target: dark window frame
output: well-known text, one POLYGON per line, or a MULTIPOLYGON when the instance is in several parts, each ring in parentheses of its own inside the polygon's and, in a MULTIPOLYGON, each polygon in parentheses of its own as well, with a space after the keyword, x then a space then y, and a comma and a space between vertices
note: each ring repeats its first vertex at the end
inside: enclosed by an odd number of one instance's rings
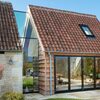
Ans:
POLYGON ((71 56, 65 55, 54 55, 54 92, 57 93, 62 93, 71 92, 76 91, 74 92, 81 91, 94 90, 100 89, 100 87, 97 87, 96 84, 96 63, 95 65, 96 61, 96 58, 100 58, 100 56, 73 56, 69 55, 71 56), (69 76, 69 79, 68 79, 70 83, 70 59, 72 57, 81 57, 81 70, 82 76, 81 74, 82 80, 82 88, 80 89, 72 89, 71 91, 70 87, 71 87, 69 82, 68 86, 69 84, 69 86, 68 90, 64 90, 58 91, 56 89, 56 57, 68 57, 68 66, 69 74, 68 72, 69 76), (83 71, 84 65, 83 58, 86 57, 92 57, 94 61, 94 66, 93 64, 94 68, 93 66, 94 72, 93 73, 94 77, 94 81, 93 88, 84 88, 84 79, 83 75, 84 75, 83 71))
POLYGON ((87 37, 91 37, 95 38, 95 36, 89 26, 84 24, 79 24, 79 25, 81 29, 85 35, 87 37), (82 27, 84 27, 88 28, 91 34, 92 35, 87 35, 85 31, 82 27))
POLYGON ((5 52, 4 51, 0 51, 0 54, 4 54, 5 52))

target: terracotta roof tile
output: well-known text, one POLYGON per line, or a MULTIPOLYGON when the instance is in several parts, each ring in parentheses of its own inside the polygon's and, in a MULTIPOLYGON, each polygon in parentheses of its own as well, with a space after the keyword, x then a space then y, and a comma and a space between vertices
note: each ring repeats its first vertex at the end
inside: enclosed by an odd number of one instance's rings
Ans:
POLYGON ((72 12, 60 10, 43 7, 34 6, 30 5, 29 7, 33 18, 38 31, 40 37, 42 42, 45 49, 46 50, 62 51, 69 52, 82 52, 95 53, 100 52, 100 23, 94 15, 83 14, 72 12), (86 36, 83 32, 79 26, 79 24, 84 24, 89 26, 89 27, 92 31, 95 36, 95 38, 90 38, 86 37, 86 36))
POLYGON ((15 19, 15 14, 14 16, 13 8, 11 4, 11 3, 4 2, 0 1, 0 50, 4 50, 2 51, 9 50, 21 50, 21 46, 20 41, 18 37, 18 31, 15 19))

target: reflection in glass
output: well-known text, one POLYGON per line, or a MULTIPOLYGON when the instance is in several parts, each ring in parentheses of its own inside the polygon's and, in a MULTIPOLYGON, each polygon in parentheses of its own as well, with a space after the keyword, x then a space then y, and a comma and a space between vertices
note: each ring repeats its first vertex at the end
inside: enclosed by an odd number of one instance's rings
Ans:
POLYGON ((95 61, 96 63, 96 87, 100 87, 100 58, 99 57, 95 59, 97 60, 95 61))
POLYGON ((39 70, 38 63, 38 59, 34 59, 37 58, 38 58, 38 41, 35 39, 29 39, 25 38, 24 40, 23 51, 23 61, 24 59, 23 68, 23 91, 24 93, 33 92, 37 92, 38 90, 38 74, 39 70), (37 50, 34 50, 35 49, 37 50))
POLYGON ((81 57, 70 57, 70 71, 71 85, 71 90, 76 89, 81 89, 82 85, 81 74, 81 57))
POLYGON ((84 80, 84 88, 93 88, 94 86, 94 75, 93 77, 94 69, 94 58, 92 57, 84 57, 83 60, 84 65, 83 72, 84 76, 83 74, 84 80))
POLYGON ((68 57, 56 57, 56 91, 68 90, 68 57))

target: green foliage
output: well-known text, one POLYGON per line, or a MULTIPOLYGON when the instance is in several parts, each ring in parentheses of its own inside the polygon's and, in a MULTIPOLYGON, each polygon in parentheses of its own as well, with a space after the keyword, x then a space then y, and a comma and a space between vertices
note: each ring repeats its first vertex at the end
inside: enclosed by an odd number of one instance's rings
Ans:
POLYGON ((4 94, 1 98, 3 100, 24 100, 24 98, 23 94, 14 92, 8 92, 4 94))
POLYGON ((37 84, 38 79, 33 79, 33 77, 31 76, 29 77, 24 77, 23 80, 23 88, 27 88, 25 87, 31 88, 37 84))
POLYGON ((26 87, 30 88, 33 87, 33 77, 24 77, 23 80, 23 87, 25 88, 26 87))
POLYGON ((97 73, 96 75, 96 79, 100 79, 100 73, 97 73))
POLYGON ((88 57, 86 58, 85 59, 85 63, 84 61, 85 65, 84 70, 85 71, 85 75, 90 76, 88 75, 93 74, 93 59, 88 57))
POLYGON ((26 70, 30 68, 30 69, 34 69, 33 68, 32 62, 25 62, 23 66, 23 75, 26 75, 26 70))

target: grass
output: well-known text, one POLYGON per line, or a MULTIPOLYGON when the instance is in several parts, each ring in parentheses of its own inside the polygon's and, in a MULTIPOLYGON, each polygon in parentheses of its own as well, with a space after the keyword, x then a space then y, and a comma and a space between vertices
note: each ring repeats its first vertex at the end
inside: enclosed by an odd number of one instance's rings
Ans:
POLYGON ((32 86, 33 84, 33 77, 24 77, 23 80, 23 86, 32 86))
POLYGON ((35 79, 34 80, 32 76, 28 77, 24 76, 23 79, 23 88, 28 87, 29 88, 33 88, 33 86, 37 85, 38 79, 37 78, 35 79))
POLYGON ((46 100, 79 100, 81 99, 77 99, 65 98, 51 98, 46 100))

